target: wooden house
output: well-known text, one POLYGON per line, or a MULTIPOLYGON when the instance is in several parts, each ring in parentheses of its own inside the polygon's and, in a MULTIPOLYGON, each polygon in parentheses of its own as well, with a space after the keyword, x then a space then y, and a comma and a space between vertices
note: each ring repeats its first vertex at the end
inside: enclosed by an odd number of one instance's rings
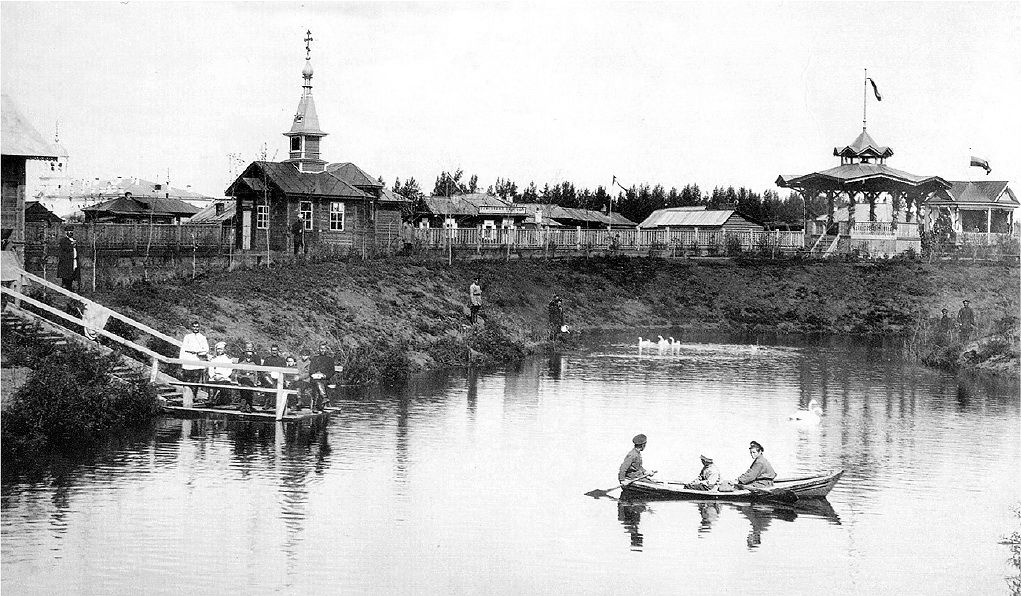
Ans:
POLYGON ((2 244, 4 249, 12 248, 22 250, 25 238, 25 208, 28 162, 32 160, 56 160, 60 152, 50 143, 24 118, 11 99, 5 93, 2 97, 2 154, 2 200, 0 200, 0 218, 2 218, 2 244))
POLYGON ((514 229, 521 226, 528 214, 524 206, 518 205, 486 193, 473 193, 448 196, 431 196, 423 198, 424 210, 414 215, 414 224, 421 228, 457 228, 514 229))

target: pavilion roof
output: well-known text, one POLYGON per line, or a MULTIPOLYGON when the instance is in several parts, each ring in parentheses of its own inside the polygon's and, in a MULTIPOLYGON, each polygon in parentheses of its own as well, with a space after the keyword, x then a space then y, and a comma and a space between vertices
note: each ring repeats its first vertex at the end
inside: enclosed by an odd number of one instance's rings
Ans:
POLYGON ((856 190, 860 189, 877 191, 890 190, 902 190, 906 188, 918 188, 926 190, 946 189, 950 187, 950 183, 938 176, 920 176, 892 168, 884 164, 868 163, 854 163, 841 165, 824 171, 801 175, 780 175, 776 181, 777 186, 788 188, 802 188, 824 190, 856 190))
POLYGON ((838 147, 834 148, 834 156, 851 157, 880 157, 885 158, 893 155, 892 149, 886 146, 879 146, 864 129, 851 144, 841 148, 838 147))

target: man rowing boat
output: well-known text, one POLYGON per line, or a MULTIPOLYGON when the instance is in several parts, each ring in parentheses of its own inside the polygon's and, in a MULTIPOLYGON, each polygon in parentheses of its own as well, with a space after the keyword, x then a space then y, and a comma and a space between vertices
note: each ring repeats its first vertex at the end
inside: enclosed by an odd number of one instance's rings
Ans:
POLYGON ((651 476, 656 471, 646 471, 643 466, 641 451, 645 448, 647 441, 646 435, 642 434, 638 434, 633 439, 634 446, 624 459, 619 469, 618 476, 618 480, 622 485, 625 481, 635 479, 645 476, 651 476))
POLYGON ((749 451, 753 461, 751 465, 747 471, 739 477, 735 483, 741 488, 748 487, 762 489, 769 489, 773 487, 776 474, 771 465, 763 455, 764 449, 759 443, 754 440, 750 442, 749 451))

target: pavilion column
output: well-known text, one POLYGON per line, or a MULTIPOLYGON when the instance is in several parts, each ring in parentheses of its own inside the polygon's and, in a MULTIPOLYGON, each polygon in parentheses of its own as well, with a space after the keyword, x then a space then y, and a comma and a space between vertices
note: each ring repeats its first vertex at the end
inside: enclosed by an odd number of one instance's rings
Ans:
POLYGON ((875 206, 877 195, 879 193, 872 192, 868 192, 864 194, 869 206, 869 222, 876 222, 876 215, 875 206))
POLYGON ((913 201, 913 196, 909 194, 905 194, 905 222, 909 224, 912 220, 912 212, 914 200, 913 201))
POLYGON ((834 224, 835 192, 831 190, 826 192, 827 202, 827 213, 826 226, 827 232, 834 224))
POLYGON ((991 215, 992 211, 991 208, 987 208, 987 225, 986 232, 987 234, 991 233, 991 215))
POLYGON ((856 191, 850 191, 848 194, 849 198, 848 207, 848 215, 847 232, 850 236, 853 229, 855 220, 856 191))

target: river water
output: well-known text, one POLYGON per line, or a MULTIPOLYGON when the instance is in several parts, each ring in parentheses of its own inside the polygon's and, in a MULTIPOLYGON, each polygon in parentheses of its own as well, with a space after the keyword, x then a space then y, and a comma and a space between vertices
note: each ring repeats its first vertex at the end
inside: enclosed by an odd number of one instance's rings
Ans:
POLYGON ((906 362, 896 345, 833 338, 809 340, 775 339, 743 344, 722 336, 684 337, 676 353, 637 354, 634 337, 604 335, 575 351, 494 370, 449 372, 413 380, 404 390, 350 391, 328 425, 298 427, 229 422, 162 420, 154 429, 74 462, 54 463, 32 473, 4 475, 2 493, 2 591, 6 594, 444 593, 531 594, 705 593, 1007 594, 1005 577, 1018 575, 1000 538, 1020 526, 1012 508, 1020 501, 1021 431, 1018 387, 966 379, 906 362), (643 502, 584 496, 589 490, 614 486, 618 466, 639 431, 650 437, 644 460, 663 479, 688 479, 698 474, 700 453, 711 452, 726 479, 748 467, 747 442, 757 439, 780 476, 835 469, 846 472, 827 500, 800 507, 671 501, 643 502), (791 423, 787 416, 815 397, 826 412, 818 425, 791 423))

